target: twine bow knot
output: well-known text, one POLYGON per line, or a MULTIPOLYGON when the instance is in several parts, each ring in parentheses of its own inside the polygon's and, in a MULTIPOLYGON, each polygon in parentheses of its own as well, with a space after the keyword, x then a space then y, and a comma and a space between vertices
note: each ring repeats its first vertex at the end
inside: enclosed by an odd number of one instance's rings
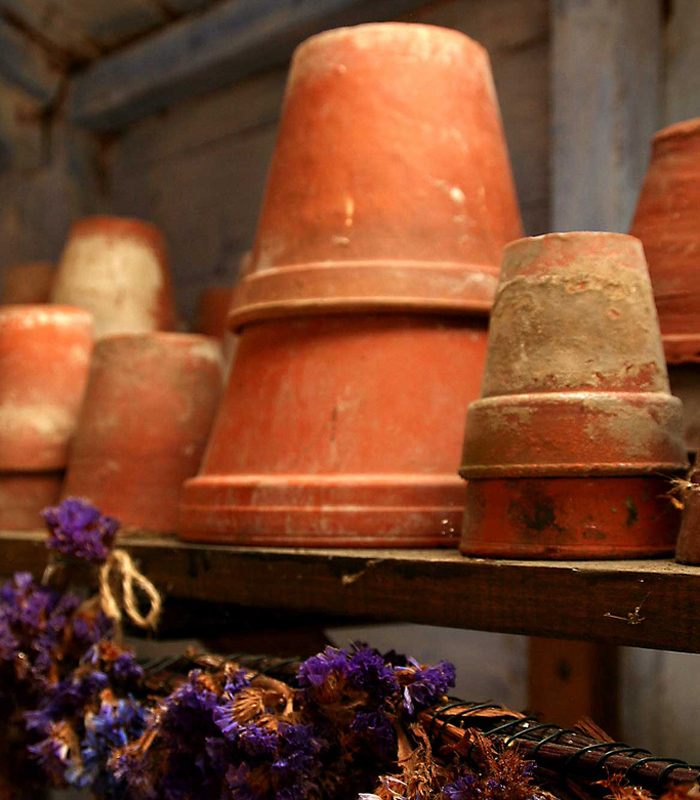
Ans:
POLYGON ((162 609, 161 596, 154 585, 137 567, 128 552, 122 549, 113 549, 100 569, 99 578, 99 595, 100 605, 104 613, 118 623, 123 620, 122 607, 131 622, 141 628, 156 628, 162 609), (148 597, 149 609, 145 616, 140 613, 135 591, 137 587, 148 597), (121 604, 118 600, 113 589, 114 583, 121 588, 121 604))

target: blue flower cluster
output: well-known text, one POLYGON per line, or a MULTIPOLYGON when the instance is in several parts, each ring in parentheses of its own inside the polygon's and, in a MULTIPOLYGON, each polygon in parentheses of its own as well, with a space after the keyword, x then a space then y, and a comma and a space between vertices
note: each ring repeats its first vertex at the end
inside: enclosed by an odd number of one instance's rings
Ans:
POLYGON ((66 557, 70 557, 98 564, 106 561, 119 528, 119 522, 115 519, 101 514, 99 510, 81 498, 68 498, 58 506, 45 509, 42 516, 49 532, 47 547, 66 557))

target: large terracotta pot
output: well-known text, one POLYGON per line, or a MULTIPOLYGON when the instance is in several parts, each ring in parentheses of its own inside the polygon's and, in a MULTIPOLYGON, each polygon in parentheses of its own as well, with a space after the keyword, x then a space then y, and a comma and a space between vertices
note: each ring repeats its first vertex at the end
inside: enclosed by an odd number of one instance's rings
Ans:
POLYGON ((92 322, 89 314, 81 309, 46 305, 18 305, 0 307, 0 470, 18 471, 35 470, 41 471, 62 469, 68 461, 68 447, 73 435, 86 384, 93 343, 92 322))
POLYGON ((67 473, 63 496, 85 496, 105 513, 118 518, 127 527, 159 532, 173 532, 177 526, 179 494, 183 481, 196 474, 222 389, 222 361, 219 343, 212 339, 195 335, 167 333, 109 336, 96 345, 87 391, 67 473))
POLYGON ((664 476, 681 471, 686 464, 680 400, 671 396, 651 288, 641 243, 632 237, 606 233, 568 233, 519 240, 505 248, 499 286, 491 318, 489 343, 480 399, 468 408, 462 474, 468 481, 461 549, 467 554, 485 556, 571 558, 609 558, 656 555, 672 551, 679 522, 672 506, 664 496, 669 488, 664 476))
POLYGON ((158 228, 140 220, 106 216, 95 216, 80 220, 73 225, 62 255, 52 293, 52 302, 76 305, 88 310, 94 317, 97 338, 115 334, 174 330, 176 323, 173 296, 164 239, 158 228))
POLYGON ((64 474, 62 470, 51 472, 0 472, 0 529, 9 530, 37 530, 43 528, 43 523, 39 513, 46 507, 56 505, 60 498, 64 474))
POLYGON ((54 265, 49 262, 38 261, 14 264, 4 268, 1 276, 2 290, 0 294, 0 304, 4 305, 17 304, 36 304, 49 302, 55 271, 54 265))
POLYGON ((384 24, 331 31, 309 39, 295 53, 251 263, 237 286, 229 321, 241 334, 228 388, 199 476, 186 484, 181 536, 194 540, 298 546, 430 546, 455 544, 463 497, 456 474, 460 444, 459 416, 477 392, 486 346, 486 314, 493 299, 501 247, 520 234, 520 220, 487 56, 482 47, 456 32, 420 25, 384 24))

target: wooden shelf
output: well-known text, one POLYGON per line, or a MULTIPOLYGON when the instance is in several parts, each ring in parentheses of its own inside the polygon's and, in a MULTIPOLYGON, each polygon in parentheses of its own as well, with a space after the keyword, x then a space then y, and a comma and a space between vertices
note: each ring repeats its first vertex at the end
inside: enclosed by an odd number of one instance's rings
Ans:
MULTIPOLYGON (((469 629, 595 641, 650 648, 700 652, 700 568, 679 565, 669 560, 570 562, 519 561, 468 559, 453 551, 259 549, 244 547, 189 545, 167 538, 131 538, 124 543, 148 575, 168 597, 382 620, 396 620, 469 629)), ((16 570, 42 571, 46 558, 42 533, 0 532, 0 558, 5 576, 16 570)))

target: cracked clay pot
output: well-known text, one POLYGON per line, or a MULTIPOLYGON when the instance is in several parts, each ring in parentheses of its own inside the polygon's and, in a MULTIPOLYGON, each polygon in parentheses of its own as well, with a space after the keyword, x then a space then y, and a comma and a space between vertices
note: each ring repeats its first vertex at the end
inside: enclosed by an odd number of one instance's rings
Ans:
POLYGON ((175 532, 178 522, 178 505, 183 482, 197 472, 222 389, 222 359, 220 345, 216 340, 198 335, 169 333, 119 335, 104 338, 96 345, 85 398, 71 455, 63 496, 84 496, 107 514, 117 517, 127 529, 137 529, 153 532, 175 532))
POLYGON ((461 549, 467 555, 500 557, 575 558, 616 558, 653 556, 673 552, 679 517, 667 497, 669 476, 681 472, 686 466, 681 402, 670 394, 658 323, 641 242, 630 236, 608 233, 578 232, 523 239, 506 247, 491 323, 480 399, 468 408, 461 475, 468 480, 461 549))
POLYGON ((458 32, 430 26, 392 23, 364 25, 325 32, 306 41, 294 54, 250 267, 236 288, 229 322, 241 335, 226 394, 198 477, 185 485, 182 538, 259 545, 420 547, 456 544, 464 492, 456 473, 461 439, 459 417, 477 395, 486 347, 487 317, 495 289, 502 246, 522 234, 519 213, 487 54, 482 47, 458 32))
POLYGON ((123 333, 138 333, 173 330, 176 326, 175 309, 164 238, 157 226, 135 219, 107 216, 95 216, 82 219, 73 224, 59 263, 51 295, 52 302, 79 306, 93 314, 96 338, 123 333))

